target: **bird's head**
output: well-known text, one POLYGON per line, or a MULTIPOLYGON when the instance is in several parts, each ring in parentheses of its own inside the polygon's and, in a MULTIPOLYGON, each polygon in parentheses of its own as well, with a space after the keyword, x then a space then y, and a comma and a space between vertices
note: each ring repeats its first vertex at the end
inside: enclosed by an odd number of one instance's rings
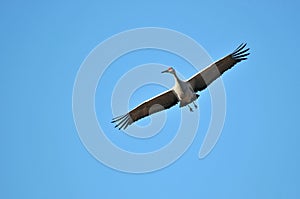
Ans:
POLYGON ((175 72, 174 68, 170 67, 168 69, 161 72, 162 73, 168 73, 175 74, 175 72))

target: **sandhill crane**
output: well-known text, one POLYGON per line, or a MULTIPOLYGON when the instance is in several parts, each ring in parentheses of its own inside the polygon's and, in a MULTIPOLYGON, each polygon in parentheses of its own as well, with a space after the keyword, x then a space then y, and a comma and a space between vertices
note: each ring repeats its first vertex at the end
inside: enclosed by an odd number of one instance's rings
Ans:
POLYGON ((175 81, 175 86, 171 89, 156 96, 142 103, 138 106, 126 114, 121 116, 116 117, 112 119, 112 123, 116 123, 115 127, 121 129, 126 129, 128 126, 142 118, 154 113, 167 109, 175 105, 179 102, 179 107, 188 106, 191 112, 193 109, 189 104, 193 103, 194 108, 198 108, 194 102, 199 96, 196 92, 204 90, 207 86, 220 76, 227 70, 233 67, 237 63, 248 58, 247 57, 250 53, 248 52, 249 48, 245 49, 246 44, 240 44, 234 52, 217 61, 213 63, 196 74, 186 81, 180 80, 176 74, 176 71, 171 67, 161 73, 168 73, 173 74, 175 81))

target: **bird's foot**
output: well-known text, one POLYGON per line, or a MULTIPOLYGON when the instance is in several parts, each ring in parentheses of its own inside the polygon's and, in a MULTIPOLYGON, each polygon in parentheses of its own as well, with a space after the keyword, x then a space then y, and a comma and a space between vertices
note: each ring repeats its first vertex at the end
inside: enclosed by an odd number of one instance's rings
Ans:
POLYGON ((193 113, 193 110, 190 105, 187 105, 191 113, 192 111, 193 113))
POLYGON ((193 102, 193 104, 196 110, 198 107, 194 102, 193 102))

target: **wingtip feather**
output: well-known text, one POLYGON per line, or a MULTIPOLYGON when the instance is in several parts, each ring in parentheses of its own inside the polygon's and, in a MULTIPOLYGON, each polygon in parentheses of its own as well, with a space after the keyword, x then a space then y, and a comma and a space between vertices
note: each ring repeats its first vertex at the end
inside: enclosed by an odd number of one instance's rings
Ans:
POLYGON ((127 112, 127 114, 116 117, 112 119, 111 123, 116 123, 116 126, 115 124, 114 128, 118 128, 119 130, 124 129, 126 129, 132 122, 132 120, 129 114, 127 112))
POLYGON ((250 49, 251 48, 246 48, 245 50, 245 48, 247 44, 248 43, 243 43, 239 45, 236 49, 231 55, 233 59, 234 59, 238 62, 243 61, 241 60, 246 60, 248 55, 250 55, 250 53, 248 52, 250 49))

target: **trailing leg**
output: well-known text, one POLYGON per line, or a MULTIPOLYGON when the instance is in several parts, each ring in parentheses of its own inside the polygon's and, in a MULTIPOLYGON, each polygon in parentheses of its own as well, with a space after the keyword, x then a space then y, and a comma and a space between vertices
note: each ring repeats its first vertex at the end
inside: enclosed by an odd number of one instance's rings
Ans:
POLYGON ((188 105, 187 105, 189 108, 190 112, 193 112, 193 109, 188 105))
POLYGON ((193 104, 196 110, 198 107, 195 103, 194 101, 193 104))

